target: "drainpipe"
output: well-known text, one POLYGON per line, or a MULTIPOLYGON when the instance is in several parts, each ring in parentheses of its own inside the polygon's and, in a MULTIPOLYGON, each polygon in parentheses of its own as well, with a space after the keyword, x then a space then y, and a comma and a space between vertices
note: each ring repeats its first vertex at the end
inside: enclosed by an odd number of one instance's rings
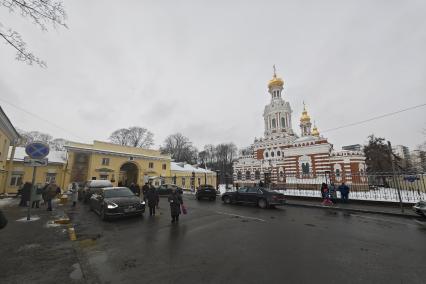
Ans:
MULTIPOLYGON (((6 168, 6 178, 3 185, 4 186, 3 193, 4 194, 8 193, 7 192, 7 188, 10 183, 11 179, 11 176, 13 168, 13 162, 15 154, 16 147, 17 141, 15 140, 12 146, 12 149, 10 157, 9 163, 6 164, 8 165, 6 168)), ((7 163, 7 160, 6 161, 7 163)))

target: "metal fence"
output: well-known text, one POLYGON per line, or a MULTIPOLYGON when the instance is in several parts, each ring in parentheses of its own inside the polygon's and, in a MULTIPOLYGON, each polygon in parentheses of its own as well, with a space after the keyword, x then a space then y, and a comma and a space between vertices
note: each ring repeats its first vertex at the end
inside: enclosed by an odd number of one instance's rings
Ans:
MULTIPOLYGON (((283 193, 288 196, 311 197, 321 197, 321 187, 322 183, 330 184, 333 183, 337 189, 340 184, 344 182, 350 187, 350 199, 357 200, 391 202, 414 203, 422 200, 426 200, 426 174, 400 174, 378 173, 372 174, 358 173, 344 176, 337 176, 328 174, 316 175, 287 175, 279 176, 272 180, 267 186, 283 193)), ((246 180, 239 183, 238 186, 253 186, 260 183, 260 180, 246 180)), ((340 192, 337 190, 337 198, 340 198, 340 192)))

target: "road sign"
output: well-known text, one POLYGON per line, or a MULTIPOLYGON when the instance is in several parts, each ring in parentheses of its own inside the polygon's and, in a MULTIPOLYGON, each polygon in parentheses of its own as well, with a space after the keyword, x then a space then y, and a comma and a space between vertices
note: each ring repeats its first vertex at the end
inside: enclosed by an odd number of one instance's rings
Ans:
POLYGON ((25 157, 24 158, 24 165, 27 166, 37 167, 42 166, 47 166, 48 164, 48 160, 47 158, 39 159, 34 159, 27 156, 25 157))
POLYGON ((46 143, 40 142, 32 142, 26 146, 25 150, 28 155, 29 156, 34 159, 41 159, 45 157, 49 154, 49 147, 46 143))

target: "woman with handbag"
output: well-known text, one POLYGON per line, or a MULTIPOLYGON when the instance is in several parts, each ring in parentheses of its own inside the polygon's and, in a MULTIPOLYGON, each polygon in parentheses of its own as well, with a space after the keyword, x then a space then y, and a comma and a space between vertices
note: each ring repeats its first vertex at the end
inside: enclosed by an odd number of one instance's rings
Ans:
POLYGON ((183 205, 183 202, 181 194, 178 192, 176 188, 172 187, 172 193, 169 195, 168 199, 170 206, 172 220, 171 221, 172 223, 179 222, 179 216, 181 213, 181 205, 183 205))

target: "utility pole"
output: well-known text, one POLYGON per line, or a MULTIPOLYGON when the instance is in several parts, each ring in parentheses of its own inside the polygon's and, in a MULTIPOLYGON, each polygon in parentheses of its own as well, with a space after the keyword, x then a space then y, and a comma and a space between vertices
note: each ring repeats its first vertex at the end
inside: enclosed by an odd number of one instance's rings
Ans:
POLYGON ((394 164, 393 153, 390 140, 389 142, 388 140, 389 156, 389 157, 392 167, 393 179, 393 183, 394 185, 397 189, 399 200, 401 212, 404 213, 404 210, 401 195, 399 186, 397 185, 395 177, 396 177, 395 165, 394 164))

